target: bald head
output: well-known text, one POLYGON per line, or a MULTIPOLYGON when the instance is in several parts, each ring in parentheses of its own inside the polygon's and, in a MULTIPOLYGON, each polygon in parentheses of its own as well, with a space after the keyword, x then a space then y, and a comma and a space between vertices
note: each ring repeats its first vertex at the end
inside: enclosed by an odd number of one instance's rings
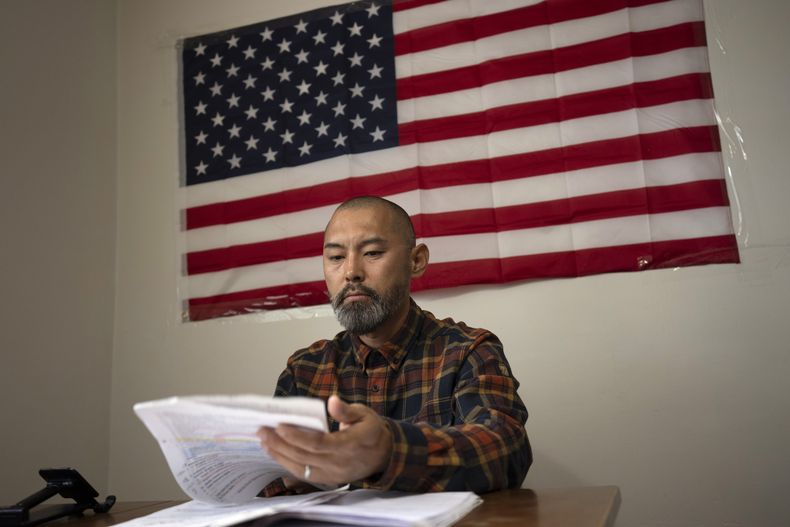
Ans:
POLYGON ((416 238, 414 228, 408 213, 401 207, 393 202, 377 196, 359 196, 350 199, 339 205, 333 214, 333 218, 340 211, 352 209, 371 208, 379 208, 389 211, 388 215, 391 222, 390 228, 395 232, 401 234, 405 243, 410 247, 415 247, 416 243, 416 238))

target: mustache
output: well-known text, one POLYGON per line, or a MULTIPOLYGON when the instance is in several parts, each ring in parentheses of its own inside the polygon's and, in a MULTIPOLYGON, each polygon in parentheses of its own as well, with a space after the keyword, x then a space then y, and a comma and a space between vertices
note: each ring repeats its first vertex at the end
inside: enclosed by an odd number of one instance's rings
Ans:
POLYGON ((360 284, 348 284, 339 292, 335 296, 332 300, 332 304, 338 305, 348 296, 354 294, 363 294, 375 299, 378 298, 378 293, 372 289, 360 284))

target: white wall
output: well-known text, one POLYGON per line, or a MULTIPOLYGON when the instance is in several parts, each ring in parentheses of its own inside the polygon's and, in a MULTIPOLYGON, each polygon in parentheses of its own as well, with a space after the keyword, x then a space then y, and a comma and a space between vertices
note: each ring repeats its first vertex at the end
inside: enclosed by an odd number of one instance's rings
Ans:
POLYGON ((45 1, 1 0, 0 5, 0 235, 0 476, 0 506, 13 503, 45 486, 36 470, 50 466, 75 466, 103 494, 107 488, 109 449, 109 404, 113 334, 115 258, 116 140, 116 52, 115 3, 102 0, 45 1))
MULTIPOLYGON (((790 511, 782 492, 790 486, 790 399, 785 380, 790 374, 790 246, 785 126, 790 116, 790 80, 785 56, 790 5, 782 0, 715 0, 706 3, 715 90, 727 133, 742 132, 749 162, 726 154, 743 218, 739 226, 743 263, 493 287, 479 287, 420 295, 417 301, 430 310, 494 330, 501 336, 532 415, 528 425, 537 458, 525 485, 529 487, 618 484, 624 496, 618 526, 787 525, 790 511)), ((108 489, 124 500, 180 497, 155 444, 131 412, 133 402, 176 393, 270 391, 289 352, 339 329, 331 318, 260 323, 256 317, 194 324, 177 323, 177 226, 178 122, 175 42, 178 38, 249 23, 325 5, 328 1, 118 0, 117 271, 108 489)), ((65 150, 43 160, 32 149, 40 135, 29 133, 22 108, 2 107, 3 158, 12 160, 14 197, 3 193, 3 236, 21 260, 2 258, 11 271, 4 273, 3 353, 15 362, 1 372, 3 432, 3 461, 20 451, 17 473, 53 444, 80 466, 102 467, 107 457, 101 406, 92 396, 79 399, 91 412, 66 414, 80 419, 75 427, 48 406, 64 407, 62 392, 97 395, 110 360, 102 352, 112 326, 105 309, 112 265, 112 210, 95 210, 92 205, 114 192, 99 175, 112 169, 112 157, 91 147, 112 140, 102 125, 113 116, 111 92, 83 86, 51 103, 59 116, 50 132, 65 150), (27 374, 36 365, 56 387, 28 401, 23 397, 42 375, 27 374), (39 220, 33 214, 45 182, 57 185, 47 202, 52 212, 39 220), (52 271, 46 252, 30 240, 45 241, 57 248, 57 270, 52 271), (76 179, 80 192, 53 173, 76 179), (97 361, 94 373, 86 378, 83 365, 97 361), (53 316, 42 319, 36 308, 44 304, 53 316), (56 220, 63 237, 46 233, 56 220), (23 232, 14 228, 21 216, 29 220, 23 232), (64 386, 57 373, 64 372, 73 381, 64 386), (86 446, 95 454, 83 459, 86 446)), ((42 28, 34 9, 16 1, 13 10, 1 3, 3 63, 20 47, 4 45, 28 40, 26 31, 39 35, 36 45, 61 43, 62 54, 107 66, 112 84, 111 43, 94 41, 89 27, 58 31, 57 22, 68 17, 56 2, 34 4, 48 14, 42 28)), ((112 15, 98 1, 77 3, 80 19, 112 15)), ((24 101, 34 98, 26 85, 2 83, 0 94, 24 101)), ((57 69, 46 76, 75 81, 98 73, 79 60, 82 76, 57 69)), ((29 67, 37 48, 15 65, 21 79, 45 75, 29 67)))

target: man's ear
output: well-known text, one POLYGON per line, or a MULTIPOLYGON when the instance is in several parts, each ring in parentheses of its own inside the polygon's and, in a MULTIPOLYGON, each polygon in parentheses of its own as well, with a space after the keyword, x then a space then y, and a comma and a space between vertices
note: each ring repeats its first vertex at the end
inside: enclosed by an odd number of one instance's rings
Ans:
POLYGON ((411 274, 412 278, 418 278, 423 275, 427 267, 429 260, 429 249, 425 244, 421 243, 411 250, 411 274))

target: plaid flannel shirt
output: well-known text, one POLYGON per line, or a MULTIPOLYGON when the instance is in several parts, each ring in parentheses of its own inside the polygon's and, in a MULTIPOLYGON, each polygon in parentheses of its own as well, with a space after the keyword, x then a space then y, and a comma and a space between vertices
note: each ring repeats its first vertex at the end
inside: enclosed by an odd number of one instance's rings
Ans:
MULTIPOLYGON (((393 435, 393 451, 386 471, 351 484, 358 487, 412 491, 472 490, 479 493, 521 485, 532 461, 531 449, 524 426, 528 413, 517 392, 518 383, 512 374, 499 340, 490 331, 472 328, 449 319, 439 320, 412 302, 406 322, 392 340, 379 349, 369 348, 356 336, 344 330, 332 340, 322 340, 292 355, 278 381, 275 394, 280 396, 299 395, 326 399, 337 393, 345 402, 366 404, 384 417, 393 435)), ((280 479, 265 488, 263 494, 269 496, 287 492, 280 479)), ((336 431, 340 424, 329 417, 330 430, 336 431)))

